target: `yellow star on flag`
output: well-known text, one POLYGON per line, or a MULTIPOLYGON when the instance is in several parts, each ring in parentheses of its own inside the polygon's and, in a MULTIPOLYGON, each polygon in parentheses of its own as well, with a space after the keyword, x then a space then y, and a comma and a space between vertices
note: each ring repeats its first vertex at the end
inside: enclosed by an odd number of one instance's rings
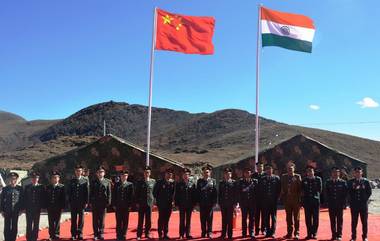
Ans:
POLYGON ((167 24, 171 24, 171 20, 173 20, 173 18, 172 18, 168 15, 164 16, 162 16, 164 22, 162 23, 167 24))

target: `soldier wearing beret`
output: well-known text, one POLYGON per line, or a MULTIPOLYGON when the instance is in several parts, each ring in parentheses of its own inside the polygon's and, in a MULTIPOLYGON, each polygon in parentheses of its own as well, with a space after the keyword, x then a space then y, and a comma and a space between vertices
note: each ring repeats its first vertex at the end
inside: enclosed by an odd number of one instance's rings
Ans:
POLYGON ((136 183, 135 193, 138 211, 138 220, 137 235, 137 239, 140 240, 143 232, 143 228, 144 220, 145 218, 145 237, 150 239, 151 221, 152 207, 154 202, 153 191, 154 187, 156 183, 155 179, 151 178, 151 167, 147 166, 144 171, 144 178, 136 183))
MULTIPOLYGON (((265 230, 264 228, 263 207, 264 205, 261 198, 258 198, 256 201, 255 216, 255 235, 259 235, 260 234, 260 228, 263 235, 265 230)), ((257 163, 256 164, 256 172, 252 174, 252 178, 257 180, 260 184, 260 179, 266 175, 264 171, 264 164, 259 162, 257 163)))
POLYGON ((116 183, 114 187, 112 196, 113 200, 112 202, 115 210, 116 220, 116 231, 118 240, 126 240, 126 232, 128 228, 129 218, 129 211, 133 201, 134 189, 133 183, 128 181, 129 172, 126 170, 121 173, 120 178, 120 182, 116 183))
POLYGON ((300 211, 301 205, 302 181, 301 176, 295 173, 295 164, 291 162, 287 166, 287 174, 283 174, 281 178, 281 197, 285 206, 287 227, 287 233, 284 238, 288 239, 292 238, 293 228, 294 223, 294 236, 297 241, 299 237, 300 211))
POLYGON ((169 168, 166 171, 163 179, 159 180, 154 187, 153 192, 154 197, 156 201, 159 213, 158 222, 158 233, 160 239, 169 239, 168 234, 168 229, 169 221, 172 211, 173 203, 174 199, 175 183, 173 179, 173 170, 169 168))
POLYGON ((93 180, 90 186, 90 202, 92 209, 92 216, 94 235, 95 240, 101 239, 99 240, 104 240, 104 221, 107 210, 107 208, 111 203, 111 181, 105 177, 105 167, 101 166, 97 168, 95 181, 93 180))
POLYGON ((305 214, 305 219, 307 230, 307 235, 305 239, 317 239, 317 234, 319 223, 320 196, 322 191, 322 181, 320 177, 314 175, 314 167, 309 165, 306 169, 306 178, 303 179, 302 184, 303 205, 305 214))
POLYGON ((71 218, 71 239, 74 240, 76 239, 83 240, 83 233, 84 215, 84 211, 87 207, 89 202, 89 184, 87 179, 83 177, 83 166, 77 165, 74 170, 75 176, 70 181, 68 187, 68 197, 70 206, 71 218))
POLYGON ((359 214, 362 224, 362 237, 363 241, 367 241, 368 225, 368 201, 372 193, 369 181, 363 177, 363 171, 361 167, 356 167, 354 170, 354 178, 348 181, 347 185, 348 187, 349 200, 350 200, 351 217, 352 241, 356 241, 357 235, 356 229, 357 227, 359 214))
POLYGON ((215 179, 211 178, 211 166, 207 166, 202 168, 203 173, 203 177, 197 181, 197 202, 199 203, 200 211, 201 230, 202 234, 201 233, 202 238, 207 237, 212 239, 212 231, 213 213, 213 209, 217 202, 217 192, 216 183, 215 179))
POLYGON ((22 187, 17 185, 18 175, 16 172, 11 172, 9 175, 9 185, 3 188, 0 199, 0 209, 1 213, 4 218, 4 241, 15 241, 17 236, 18 228, 18 218, 22 210, 23 206, 23 197, 22 187))
POLYGON ((46 194, 45 196, 46 200, 45 202, 48 213, 49 231, 50 240, 59 239, 60 231, 60 220, 62 211, 65 207, 65 189, 63 184, 59 183, 60 179, 60 173, 56 171, 52 171, 50 178, 50 184, 46 188, 46 194))
POLYGON ((192 239, 192 236, 190 234, 191 221, 191 217, 196 201, 196 186, 194 182, 190 178, 191 173, 190 169, 186 168, 183 171, 182 180, 177 183, 176 185, 175 198, 174 196, 175 204, 179 208, 180 215, 179 234, 180 238, 184 238, 186 234, 186 239, 192 239))
POLYGON ((327 180, 325 186, 329 212, 330 223, 332 235, 332 240, 342 240, 343 213, 343 209, 346 207, 347 187, 346 181, 340 178, 340 169, 334 166, 331 170, 331 179, 327 180))
POLYGON ((224 168, 223 180, 219 184, 218 197, 222 215, 222 227, 221 238, 224 239, 227 235, 229 239, 232 239, 233 229, 232 225, 233 221, 233 213, 236 206, 237 200, 236 196, 237 196, 235 180, 232 179, 232 168, 224 168))
POLYGON ((256 205, 258 197, 258 180, 251 177, 251 172, 250 168, 245 168, 243 172, 243 178, 240 179, 237 184, 237 194, 238 200, 242 213, 242 236, 245 237, 247 236, 247 227, 248 229, 248 233, 252 239, 255 237, 254 232, 254 225, 255 213, 256 205), (248 226, 247 223, 247 218, 248 220, 248 226))
POLYGON ((264 226, 266 235, 264 236, 274 238, 276 229, 277 213, 277 205, 281 190, 281 185, 280 178, 276 175, 273 174, 273 168, 270 164, 266 164, 265 169, 266 175, 260 179, 259 184, 260 193, 264 206, 263 204, 264 222, 264 226))
POLYGON ((36 172, 32 172, 30 175, 31 179, 31 184, 28 184, 25 188, 23 198, 24 196, 26 219, 26 241, 36 241, 38 238, 39 226, 41 209, 44 207, 44 200, 45 190, 44 186, 39 183, 40 174, 36 172))

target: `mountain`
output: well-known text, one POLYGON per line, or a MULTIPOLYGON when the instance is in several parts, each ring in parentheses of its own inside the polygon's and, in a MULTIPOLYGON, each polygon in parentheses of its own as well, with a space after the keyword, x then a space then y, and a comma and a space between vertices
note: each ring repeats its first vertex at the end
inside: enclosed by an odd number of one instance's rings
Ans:
MULTIPOLYGON (((152 119, 151 144, 154 151, 168 157, 184 163, 207 162, 216 165, 254 154, 254 115, 242 110, 230 109, 222 110, 211 113, 192 113, 161 108, 152 108, 152 119)), ((147 107, 140 105, 132 105, 125 103, 111 101, 90 106, 79 111, 65 119, 45 123, 46 127, 37 128, 21 138, 16 144, 5 146, 0 142, 0 150, 7 150, 0 154, 0 164, 7 159, 17 161, 18 165, 22 165, 22 159, 28 157, 30 161, 22 166, 29 166, 37 160, 55 155, 90 142, 97 136, 103 135, 103 121, 106 120, 107 132, 142 146, 146 146, 147 114, 147 107), (18 145, 22 146, 17 151, 13 148, 18 145)), ((299 134, 307 135, 331 147, 368 163, 369 177, 380 176, 380 165, 377 160, 380 155, 380 142, 338 133, 316 129, 289 125, 260 117, 260 149, 270 148, 281 142, 299 134)), ((8 123, 22 123, 26 122, 20 117, 7 115, 13 119, 8 123)))

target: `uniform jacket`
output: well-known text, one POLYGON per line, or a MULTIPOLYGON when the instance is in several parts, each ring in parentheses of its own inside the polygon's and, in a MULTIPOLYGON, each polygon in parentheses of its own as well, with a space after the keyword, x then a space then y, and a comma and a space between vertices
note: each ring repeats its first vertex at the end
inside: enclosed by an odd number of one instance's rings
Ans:
POLYGON ((27 211, 30 210, 40 210, 40 209, 45 207, 44 199, 46 194, 45 187, 41 184, 32 185, 34 184, 28 184, 25 188, 23 197, 25 204, 24 206, 27 211))
POLYGON ((71 207, 73 208, 77 208, 84 209, 85 207, 89 202, 89 186, 88 179, 87 179, 83 177, 79 178, 75 178, 71 179, 68 185, 68 192, 67 190, 68 195, 68 199, 71 207))
POLYGON ((369 181, 365 178, 362 178, 358 180, 357 179, 353 179, 349 180, 347 184, 348 188, 349 198, 350 208, 355 207, 353 208, 360 207, 367 207, 368 205, 368 201, 372 193, 372 189, 371 189, 369 181))
POLYGON ((111 203, 112 194, 111 185, 111 181, 108 179, 104 178, 103 180, 99 180, 97 177, 95 180, 93 180, 90 186, 90 202, 92 206, 104 208, 110 205, 111 203))
POLYGON ((256 179, 251 178, 247 179, 241 178, 237 183, 236 188, 239 205, 244 208, 245 207, 255 207, 258 198, 258 180, 256 179))
POLYGON ((176 184, 175 197, 174 196, 175 204, 175 205, 179 207, 181 209, 188 208, 192 208, 195 206, 196 202, 196 186, 194 182, 190 180, 186 183, 185 181, 181 181, 176 184))
POLYGON ((174 200, 175 183, 173 179, 168 181, 164 179, 162 179, 158 181, 154 187, 153 191, 153 195, 156 200, 156 203, 159 208, 171 208, 174 200))
POLYGON ((136 203, 140 205, 141 206, 153 206, 154 202, 153 190, 156 183, 155 179, 150 178, 148 181, 145 181, 144 179, 137 182, 135 190, 136 203))
POLYGON ((236 187, 236 181, 232 179, 228 180, 229 181, 224 180, 219 183, 218 199, 220 207, 229 207, 235 205, 236 205, 237 201, 238 201, 236 187))
POLYGON ((347 196, 347 192, 348 190, 346 181, 342 179, 338 179, 334 181, 333 179, 330 179, 326 181, 325 187, 325 191, 327 199, 328 205, 330 207, 338 207, 343 208, 346 206, 347 196))
POLYGON ((55 185, 49 184, 46 188, 45 202, 46 208, 64 209, 65 207, 65 199, 66 201, 65 194, 65 189, 64 185, 59 183, 60 184, 55 185))
POLYGON ((20 212, 23 208, 23 194, 22 187, 17 185, 16 187, 7 186, 2 189, 0 201, 0 210, 6 214, 10 214, 16 212, 20 212))
POLYGON ((302 190, 303 204, 306 205, 310 203, 316 203, 314 202, 320 203, 320 197, 322 190, 322 180, 320 177, 316 176, 313 178, 309 178, 307 177, 303 179, 302 184, 302 190))
POLYGON ((215 179, 211 178, 207 179, 207 180, 203 178, 197 180, 197 200, 200 206, 207 207, 214 206, 217 202, 217 192, 216 183, 215 179))
POLYGON ((112 205, 118 208, 122 208, 127 209, 132 205, 134 196, 134 187, 132 182, 124 182, 126 183, 119 182, 115 185, 113 189, 112 200, 112 205))
POLYGON ((291 177, 287 174, 283 174, 281 178, 281 197, 285 205, 288 203, 296 204, 300 204, 301 203, 302 185, 302 180, 300 175, 299 174, 295 174, 291 177))
POLYGON ((281 192, 281 183, 280 178, 276 175, 274 175, 270 176, 266 175, 262 177, 261 177, 259 181, 260 196, 262 199, 262 201, 265 205, 265 201, 277 202, 281 192))

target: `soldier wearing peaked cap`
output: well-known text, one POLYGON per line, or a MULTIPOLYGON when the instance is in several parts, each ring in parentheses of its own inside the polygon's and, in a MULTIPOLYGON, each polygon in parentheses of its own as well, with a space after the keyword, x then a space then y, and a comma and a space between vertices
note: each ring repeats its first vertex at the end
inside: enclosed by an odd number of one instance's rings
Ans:
POLYGON ((135 192, 135 196, 137 204, 138 212, 138 220, 137 235, 137 239, 140 240, 143 232, 143 228, 144 220, 145 218, 145 237, 150 239, 151 221, 152 207, 154 202, 153 191, 154 187, 156 183, 155 179, 151 178, 151 169, 148 165, 144 170, 144 178, 138 182, 136 184, 135 192))
POLYGON ((242 214, 242 236, 245 237, 247 236, 247 228, 248 230, 248 234, 253 238, 255 237, 254 232, 254 224, 256 204, 258 199, 258 180, 251 177, 251 168, 245 168, 243 172, 243 177, 238 181, 237 188, 237 195, 239 204, 241 208, 242 214), (247 218, 248 220, 248 226, 247 223, 247 218))
POLYGON ((93 222, 94 238, 96 240, 101 239, 99 240, 104 240, 104 221, 107 210, 107 208, 111 203, 111 181, 105 177, 105 168, 101 165, 96 172, 96 176, 97 176, 90 186, 90 202, 92 209, 93 216, 92 217, 93 222))
POLYGON ((153 192, 154 197, 156 201, 159 213, 158 222, 158 233, 160 239, 169 239, 168 234, 168 227, 173 205, 174 198, 175 184, 173 178, 173 169, 167 169, 164 178, 158 181, 154 187, 153 192))
POLYGON ((62 211, 65 207, 65 189, 63 184, 59 183, 60 179, 60 173, 56 171, 52 171, 50 178, 50 184, 46 188, 45 202, 48 213, 49 229, 49 235, 51 240, 59 239, 60 231, 60 220, 62 211))
MULTIPOLYGON (((256 203, 255 214, 255 235, 259 235, 261 229, 262 234, 264 234, 265 229, 263 219, 264 221, 263 207, 264 205, 261 199, 262 198, 258 198, 256 203)), ((264 171, 264 164, 260 162, 258 163, 256 163, 256 167, 257 171, 256 172, 252 174, 252 178, 257 180, 260 183, 261 178, 265 176, 266 175, 264 171)))
POLYGON ((347 185, 348 187, 348 191, 350 203, 351 215, 351 221, 352 241, 356 241, 357 235, 356 229, 357 227, 359 214, 362 224, 362 237, 363 241, 367 241, 368 225, 368 201, 372 193, 369 181, 363 177, 363 171, 361 167, 356 167, 354 170, 354 178, 348 181, 347 185))
POLYGON ((186 234, 186 239, 191 239, 192 237, 190 234, 191 221, 191 217, 196 201, 196 186, 194 182, 190 178, 191 172, 189 168, 184 168, 182 178, 183 179, 176 184, 175 196, 174 198, 175 202, 175 206, 177 206, 179 210, 180 214, 179 234, 180 238, 184 238, 186 234))
POLYGON ((222 217, 222 227, 221 238, 224 239, 227 235, 229 239, 232 239, 232 234, 233 226, 232 228, 233 218, 233 213, 236 206, 237 200, 236 196, 237 194, 236 189, 236 185, 235 180, 232 179, 232 168, 225 168, 224 171, 223 180, 219 184, 219 191, 218 193, 219 205, 221 209, 222 217))
POLYGON ((41 209, 44 207, 44 200, 45 190, 44 186, 39 183, 39 179, 40 175, 36 172, 32 172, 30 175, 31 179, 31 183, 26 186, 24 190, 24 195, 23 195, 25 203, 26 223, 26 241, 35 241, 38 239, 38 235, 41 209))
POLYGON ((120 177, 120 182, 116 183, 113 190, 112 199, 112 203, 114 207, 115 211, 116 221, 116 226, 117 240, 126 240, 126 233, 128 228, 129 218, 129 211, 133 201, 134 189, 133 183, 128 181, 129 172, 125 170, 125 171, 121 172, 120 177))
POLYGON ((332 240, 342 240, 343 213, 343 209, 346 207, 347 187, 346 181, 340 178, 340 169, 334 166, 331 170, 331 179, 327 180, 325 186, 329 212, 330 223, 332 235, 332 240))
POLYGON ((206 166, 202 168, 203 173, 203 177, 197 181, 197 202, 199 203, 200 211, 201 230, 202 234, 201 233, 202 238, 206 237, 211 238, 212 234, 213 213, 213 209, 217 202, 217 192, 216 183, 215 179, 211 178, 211 166, 206 166))
POLYGON ((23 207, 23 202, 22 204, 23 196, 22 187, 17 185, 18 175, 16 172, 11 172, 9 175, 10 180, 8 186, 4 187, 1 193, 0 200, 0 209, 1 213, 4 218, 4 241, 15 241, 17 236, 18 228, 18 218, 20 214, 23 207))
POLYGON ((71 239, 73 240, 77 239, 82 240, 83 238, 84 213, 85 208, 88 206, 89 200, 89 184, 87 179, 83 177, 83 166, 77 165, 74 170, 75 175, 70 181, 68 188, 68 197, 70 206, 71 218, 71 239))

